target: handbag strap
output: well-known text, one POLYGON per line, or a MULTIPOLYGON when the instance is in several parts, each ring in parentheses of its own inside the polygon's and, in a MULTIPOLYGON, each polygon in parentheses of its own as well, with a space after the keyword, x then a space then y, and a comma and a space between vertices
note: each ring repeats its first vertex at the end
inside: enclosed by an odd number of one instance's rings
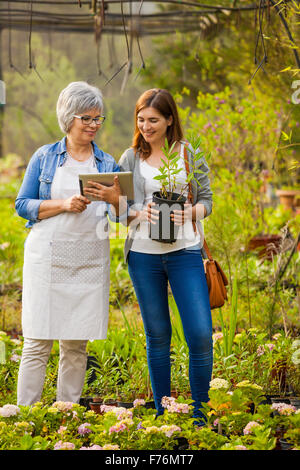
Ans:
MULTIPOLYGON (((184 145, 184 153, 185 167, 187 175, 189 174, 189 166, 188 155, 186 145, 184 145)), ((204 237, 203 246, 204 248, 209 260, 212 261, 213 261, 213 259, 209 249, 206 241, 204 237)), ((189 189, 188 194, 188 199, 190 203, 191 205, 193 201, 192 196, 192 186, 190 180, 188 184, 189 189)), ((194 222, 192 219, 192 223, 195 234, 197 231, 195 220, 194 222)), ((185 143, 188 144, 188 142, 185 143)))

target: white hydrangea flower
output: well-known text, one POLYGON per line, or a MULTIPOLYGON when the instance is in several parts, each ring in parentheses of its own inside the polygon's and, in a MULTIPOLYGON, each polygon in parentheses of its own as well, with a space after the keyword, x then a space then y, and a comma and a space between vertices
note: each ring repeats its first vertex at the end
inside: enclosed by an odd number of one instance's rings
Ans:
POLYGON ((0 416, 4 417, 8 417, 18 415, 16 414, 20 413, 20 409, 18 406, 11 404, 7 404, 0 408, 0 416))
POLYGON ((224 379, 218 378, 216 378, 212 380, 211 379, 210 384, 209 383, 211 389, 222 389, 220 388, 228 389, 230 385, 228 381, 224 379))
POLYGON ((294 365, 299 365, 300 363, 300 348, 298 349, 296 349, 293 353, 291 357, 291 359, 294 365))
POLYGON ((292 349, 296 349, 300 347, 300 338, 295 339, 292 343, 291 346, 292 349))

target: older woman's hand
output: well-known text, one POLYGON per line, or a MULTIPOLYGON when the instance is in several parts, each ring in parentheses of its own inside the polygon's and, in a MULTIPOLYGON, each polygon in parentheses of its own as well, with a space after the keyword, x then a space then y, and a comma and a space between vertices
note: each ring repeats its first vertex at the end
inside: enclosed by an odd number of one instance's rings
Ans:
POLYGON ((92 196, 100 201, 104 201, 117 207, 118 207, 119 203, 119 198, 122 194, 118 176, 114 176, 114 183, 112 186, 108 186, 92 181, 88 181, 88 187, 84 187, 83 190, 84 194, 92 196))
POLYGON ((74 195, 69 198, 63 201, 63 210, 66 212, 72 212, 79 213, 83 212, 91 201, 87 198, 81 195, 74 195))

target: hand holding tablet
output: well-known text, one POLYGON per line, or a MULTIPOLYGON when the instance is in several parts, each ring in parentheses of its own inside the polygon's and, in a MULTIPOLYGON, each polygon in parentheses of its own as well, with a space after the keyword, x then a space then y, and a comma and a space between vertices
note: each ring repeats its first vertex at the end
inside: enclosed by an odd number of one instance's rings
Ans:
POLYGON ((118 173, 115 172, 111 173, 84 174, 79 175, 80 192, 91 201, 105 201, 109 203, 114 204, 116 198, 117 198, 121 195, 127 196, 127 200, 134 200, 133 181, 132 172, 120 172, 118 173))

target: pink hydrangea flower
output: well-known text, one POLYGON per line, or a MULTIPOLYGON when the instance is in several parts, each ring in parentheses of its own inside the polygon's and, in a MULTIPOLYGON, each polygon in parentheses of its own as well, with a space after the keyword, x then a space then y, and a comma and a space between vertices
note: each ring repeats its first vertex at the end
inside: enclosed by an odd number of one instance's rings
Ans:
POLYGON ((163 398, 162 396, 161 403, 164 408, 166 408, 177 400, 173 397, 169 397, 165 396, 163 398))
POLYGON ((145 400, 143 399, 135 399, 133 403, 133 407, 135 408, 136 407, 145 405, 145 400))
POLYGON ((10 361, 15 362, 16 362, 20 361, 21 357, 20 355, 16 354, 12 354, 10 357, 10 361))
POLYGON ((189 413, 190 409, 189 405, 185 403, 177 403, 175 398, 173 397, 168 397, 164 396, 161 401, 163 407, 166 408, 169 412, 174 413, 189 413))
POLYGON ((64 412, 71 410, 74 404, 73 402, 72 402, 57 401, 53 403, 52 407, 57 408, 59 411, 64 412))
POLYGON ((110 427, 109 432, 109 434, 111 434, 115 432, 121 432, 127 430, 127 428, 125 424, 121 422, 119 423, 118 423, 110 427))
POLYGON ((252 433, 255 427, 256 428, 262 426, 257 422, 255 421, 250 421, 245 427, 243 431, 244 436, 245 435, 252 434, 252 433))
POLYGON ((131 419, 133 415, 132 411, 128 409, 121 407, 116 407, 115 410, 113 410, 116 415, 118 419, 118 420, 127 419, 125 418, 129 418, 131 419))
POLYGON ((170 405, 167 406, 167 408, 168 412, 175 413, 189 413, 190 409, 189 405, 185 403, 177 403, 175 402, 170 405))
POLYGON ((181 430, 181 428, 179 426, 175 425, 164 425, 160 427, 160 431, 164 432, 164 433, 167 437, 171 437, 172 436, 174 432, 180 432, 181 430))
POLYGON ((120 449, 118 445, 109 444, 105 444, 104 446, 99 449, 104 450, 118 450, 120 449))
POLYGON ((258 346, 256 353, 257 353, 257 356, 260 356, 264 354, 265 353, 265 349, 264 346, 260 346, 262 345, 258 346))
POLYGON ((65 426, 60 426, 57 432, 60 434, 64 434, 62 433, 68 428, 65 426))
POLYGON ((106 404, 102 405, 101 404, 100 409, 101 413, 106 413, 112 411, 113 411, 118 407, 110 405, 104 405, 106 404))
POLYGON ((218 333, 214 333, 212 337, 213 337, 213 341, 216 342, 219 340, 223 339, 223 333, 221 332, 216 332, 218 333))
POLYGON ((84 447, 84 446, 79 449, 80 450, 100 450, 104 449, 100 446, 95 444, 89 447, 84 447))
POLYGON ((83 436, 84 435, 91 433, 93 431, 90 428, 91 425, 88 423, 85 423, 81 424, 78 428, 78 433, 83 436))
POLYGON ((292 405, 284 403, 274 403, 273 405, 272 403, 271 409, 275 410, 281 415, 290 415, 296 412, 297 408, 292 405))
POLYGON ((74 450, 76 445, 70 442, 62 442, 61 440, 57 442, 54 447, 54 450, 74 450))

